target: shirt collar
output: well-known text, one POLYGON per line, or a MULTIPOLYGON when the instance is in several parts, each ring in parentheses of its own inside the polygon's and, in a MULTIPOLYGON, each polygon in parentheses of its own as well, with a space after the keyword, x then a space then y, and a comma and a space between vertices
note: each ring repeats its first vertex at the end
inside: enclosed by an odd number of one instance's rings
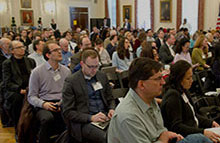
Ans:
MULTIPOLYGON (((50 70, 54 70, 50 64, 49 65, 48 60, 46 63, 46 67, 48 71, 50 70)), ((57 67, 56 71, 60 71, 61 67, 59 63, 58 64, 58 69, 57 67)))
POLYGON ((6 54, 1 48, 0 50, 4 56, 8 59, 11 57, 11 54, 6 54))
POLYGON ((151 106, 147 105, 139 96, 133 89, 130 89, 129 91, 131 94, 134 100, 140 108, 144 114, 145 113, 153 106, 156 106, 156 102, 154 99, 151 103, 151 106))

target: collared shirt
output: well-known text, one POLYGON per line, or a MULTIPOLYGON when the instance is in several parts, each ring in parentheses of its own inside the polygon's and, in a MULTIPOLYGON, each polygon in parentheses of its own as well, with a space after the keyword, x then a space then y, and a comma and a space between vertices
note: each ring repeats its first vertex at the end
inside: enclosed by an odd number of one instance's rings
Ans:
POLYGON ((180 60, 184 60, 191 64, 192 66, 192 62, 191 57, 189 52, 186 53, 186 54, 182 52, 179 54, 177 53, 174 58, 174 63, 175 63, 180 60))
POLYGON ((67 67, 70 62, 70 58, 72 57, 72 53, 68 51, 67 52, 63 51, 62 52, 62 59, 61 64, 65 65, 67 67))
POLYGON ((11 57, 11 54, 6 54, 1 48, 0 50, 4 56, 5 57, 8 59, 11 57))
POLYGON ((66 67, 62 65, 59 64, 58 70, 57 68, 55 71, 47 61, 46 63, 39 66, 32 71, 30 78, 29 86, 29 90, 28 99, 29 103, 36 107, 42 107, 42 105, 44 102, 44 100, 60 100, 62 96, 62 90, 65 78, 69 75, 70 75, 70 70, 66 67))
POLYGON ((158 105, 155 100, 152 101, 150 106, 145 103, 137 94, 134 90, 130 89, 125 98, 118 106, 115 111, 110 123, 110 125, 108 131, 108 143, 141 143, 145 142, 146 143, 159 142, 161 141, 157 141, 161 133, 168 130, 164 127, 162 117, 159 106, 158 105))
POLYGON ((169 49, 172 56, 175 57, 175 53, 173 49, 173 46, 168 44, 169 43, 166 43, 169 49))
POLYGON ((27 57, 34 59, 36 63, 36 66, 38 66, 42 64, 46 63, 46 61, 43 56, 43 55, 38 54, 37 52, 34 52, 27 57))

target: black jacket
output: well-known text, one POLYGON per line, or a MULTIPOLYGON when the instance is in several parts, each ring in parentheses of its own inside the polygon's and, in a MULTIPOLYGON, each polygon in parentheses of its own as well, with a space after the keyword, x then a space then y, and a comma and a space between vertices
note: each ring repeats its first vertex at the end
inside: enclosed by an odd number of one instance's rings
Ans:
MULTIPOLYGON (((199 122, 199 126, 198 128, 194 119, 193 113, 188 103, 185 103, 185 102, 181 96, 183 94, 177 90, 173 88, 170 88, 166 91, 161 104, 161 110, 164 122, 165 127, 169 128, 167 129, 174 132, 175 132, 184 136, 195 133, 202 133, 202 135, 205 128, 209 128, 213 125, 212 124, 213 121, 201 116, 196 113, 195 113, 197 118, 199 122)), ((190 97, 187 94, 187 97, 192 106, 194 106, 194 105, 190 97)), ((195 107, 194 110, 196 112, 195 107)))

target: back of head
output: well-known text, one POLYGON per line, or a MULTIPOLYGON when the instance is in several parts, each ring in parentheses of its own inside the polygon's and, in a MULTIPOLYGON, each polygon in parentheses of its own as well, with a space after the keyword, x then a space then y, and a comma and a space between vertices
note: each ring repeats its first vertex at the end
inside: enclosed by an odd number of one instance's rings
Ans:
POLYGON ((128 77, 129 81, 129 85, 134 91, 136 88, 139 80, 146 80, 148 79, 156 73, 160 71, 162 67, 162 65, 160 63, 153 60, 149 58, 143 57, 139 57, 141 58, 136 58, 131 64, 129 68, 128 77))
POLYGON ((168 78, 168 81, 165 86, 166 91, 169 87, 172 87, 176 89, 181 91, 182 89, 181 85, 181 81, 182 81, 184 77, 186 72, 191 68, 191 66, 187 61, 183 60, 180 60, 175 63, 176 64, 171 65, 170 72, 170 74, 168 78))

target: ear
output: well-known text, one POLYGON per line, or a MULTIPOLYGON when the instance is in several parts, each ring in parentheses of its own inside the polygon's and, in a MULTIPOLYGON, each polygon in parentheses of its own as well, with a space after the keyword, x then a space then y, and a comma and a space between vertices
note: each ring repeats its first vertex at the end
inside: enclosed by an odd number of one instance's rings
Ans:
POLYGON ((49 60, 50 58, 50 54, 48 53, 46 53, 46 56, 49 60))
POLYGON ((140 90, 144 90, 143 81, 141 80, 139 80, 137 84, 137 86, 140 90))

